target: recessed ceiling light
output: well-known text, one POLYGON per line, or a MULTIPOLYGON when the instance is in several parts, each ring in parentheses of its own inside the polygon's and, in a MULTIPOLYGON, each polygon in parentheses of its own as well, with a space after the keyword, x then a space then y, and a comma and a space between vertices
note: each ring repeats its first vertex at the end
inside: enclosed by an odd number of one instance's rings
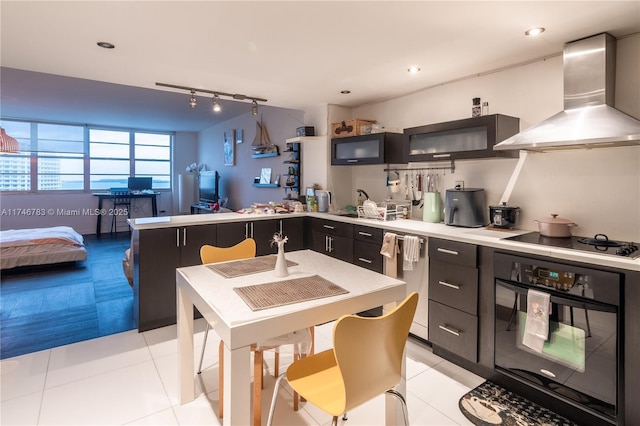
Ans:
POLYGON ((408 68, 407 71, 412 74, 416 74, 416 73, 420 72, 420 68, 416 66, 412 66, 408 68))
POLYGON ((97 42, 97 45, 100 47, 107 49, 114 49, 115 47, 115 45, 111 43, 107 42, 97 42))
POLYGON ((349 90, 341 90, 340 93, 343 94, 349 94, 352 92, 349 90))
POLYGON ((544 32, 545 30, 545 28, 541 27, 537 27, 527 30, 525 33, 526 36, 536 36, 544 32))

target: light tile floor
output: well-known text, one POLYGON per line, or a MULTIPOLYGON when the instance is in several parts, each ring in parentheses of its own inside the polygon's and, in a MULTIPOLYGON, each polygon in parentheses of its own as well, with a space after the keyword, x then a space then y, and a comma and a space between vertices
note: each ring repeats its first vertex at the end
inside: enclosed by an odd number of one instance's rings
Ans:
MULTIPOLYGON (((202 373, 197 386, 197 400, 180 406, 178 397, 176 326, 170 326, 142 333, 130 331, 7 359, 1 361, 0 392, 0 425, 219 425, 222 421, 217 417, 218 403, 217 375, 218 371, 217 340, 212 332, 208 344, 202 373)), ((410 338, 407 347, 407 400, 411 425, 471 425, 458 409, 458 400, 466 392, 482 383, 483 379, 433 354, 428 346, 410 338)), ((332 418, 306 402, 297 413, 291 409, 291 391, 286 385, 280 391, 274 424, 279 425, 329 425, 332 418)), ((339 423, 348 426, 384 424, 384 401, 382 396, 349 413, 349 421, 339 423)), ((266 420, 275 380, 272 376, 272 358, 266 353, 267 372, 263 394, 263 425, 266 420)), ((331 331, 333 322, 316 328, 316 351, 331 347, 331 331)), ((203 337, 204 321, 198 319, 195 354, 198 362, 203 337)), ((290 354, 281 353, 283 367, 292 361, 290 354)))

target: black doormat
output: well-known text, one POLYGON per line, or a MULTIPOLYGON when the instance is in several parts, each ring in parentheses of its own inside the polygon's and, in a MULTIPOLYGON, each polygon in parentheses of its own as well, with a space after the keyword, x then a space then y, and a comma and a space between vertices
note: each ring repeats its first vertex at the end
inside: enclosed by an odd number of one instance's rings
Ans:
POLYGON ((497 425, 514 426, 532 425, 539 426, 577 426, 577 424, 559 415, 509 391, 494 383, 487 381, 463 395, 459 402, 460 411, 475 425, 480 426, 497 425))

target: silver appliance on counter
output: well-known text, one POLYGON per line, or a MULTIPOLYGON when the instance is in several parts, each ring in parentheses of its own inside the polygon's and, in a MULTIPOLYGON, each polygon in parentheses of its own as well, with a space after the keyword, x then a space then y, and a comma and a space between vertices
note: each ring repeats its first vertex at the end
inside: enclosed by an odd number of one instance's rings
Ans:
POLYGON ((481 227, 486 225, 485 216, 485 193, 484 189, 478 188, 465 188, 459 189, 447 189, 445 198, 444 221, 446 225, 465 227, 481 227))

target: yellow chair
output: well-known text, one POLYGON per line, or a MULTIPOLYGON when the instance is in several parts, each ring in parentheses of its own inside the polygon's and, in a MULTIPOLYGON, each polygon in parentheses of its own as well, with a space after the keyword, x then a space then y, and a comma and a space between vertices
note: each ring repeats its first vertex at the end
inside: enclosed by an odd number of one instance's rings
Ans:
POLYGON ((279 384, 285 376, 289 384, 300 396, 332 416, 334 426, 339 416, 385 392, 392 394, 400 400, 403 408, 404 422, 408 425, 408 414, 404 397, 393 388, 400 383, 404 349, 413 317, 417 306, 418 294, 413 292, 391 312, 379 317, 369 318, 352 315, 343 316, 337 320, 333 330, 333 348, 293 362, 278 379, 271 404, 267 425, 272 425, 279 384))
MULTIPOLYGON (((263 386, 262 374, 263 350, 275 349, 274 364, 274 375, 279 376, 279 357, 278 346, 286 344, 301 344, 301 332, 299 331, 283 336, 279 336, 262 343, 258 346, 253 345, 254 357, 254 423, 260 425, 261 411, 261 390, 263 386)), ((248 238, 231 247, 219 247, 208 245, 202 245, 200 252, 201 261, 203 264, 244 259, 255 257, 256 253, 256 244, 254 239, 248 238)), ((223 418, 223 363, 224 343, 220 340, 219 349, 219 417, 223 418)), ((208 322, 206 326, 202 351, 197 374, 201 373, 207 338, 210 327, 208 322)), ((298 398, 295 394, 294 403, 294 409, 298 410, 298 398)), ((310 328, 310 339, 313 343, 314 335, 313 328, 310 328)), ((294 357, 298 357, 298 351, 294 351, 294 357)))

